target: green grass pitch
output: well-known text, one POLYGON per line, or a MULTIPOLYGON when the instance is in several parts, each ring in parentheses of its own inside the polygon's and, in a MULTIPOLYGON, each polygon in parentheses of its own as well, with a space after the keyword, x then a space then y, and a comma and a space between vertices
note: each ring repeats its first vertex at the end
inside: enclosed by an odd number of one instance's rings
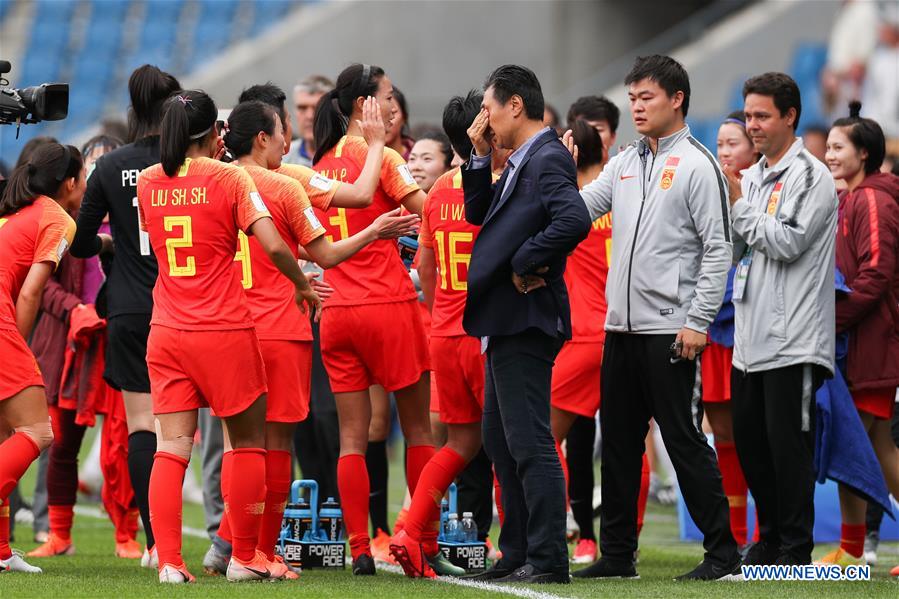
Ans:
MULTIPOLYGON (((572 585, 512 586, 506 593, 436 581, 408 580, 394 573, 380 571, 377 576, 362 579, 353 577, 348 570, 305 570, 299 581, 287 582, 230 584, 221 579, 202 575, 201 560, 208 546, 207 539, 184 536, 184 555, 189 568, 198 578, 197 584, 178 587, 158 584, 155 572, 139 568, 136 562, 114 558, 112 528, 108 520, 77 514, 73 535, 77 551, 75 556, 30 561, 46 570, 44 575, 0 574, 0 599, 106 597, 118 599, 166 597, 211 598, 301 597, 385 599, 443 598, 520 596, 534 599, 617 597, 688 597, 737 599, 747 597, 780 597, 784 599, 835 597, 899 598, 899 582, 889 577, 888 570, 899 562, 899 543, 881 544, 879 565, 872 569, 872 581, 866 582, 674 583, 672 578, 691 569, 702 558, 699 544, 678 542, 675 510, 650 504, 641 541, 640 580, 599 582, 575 580, 572 585)), ((391 466, 391 508, 395 512, 402 497, 403 474, 401 456, 394 456, 391 466)), ((30 526, 19 524, 16 528, 16 548, 27 551, 35 547, 30 526)), ((198 506, 185 505, 184 524, 203 529, 202 509, 198 506)), ((33 484, 33 468, 23 483, 26 495, 30 495, 33 484)), ((816 557, 832 548, 823 545, 815 550, 816 557)))

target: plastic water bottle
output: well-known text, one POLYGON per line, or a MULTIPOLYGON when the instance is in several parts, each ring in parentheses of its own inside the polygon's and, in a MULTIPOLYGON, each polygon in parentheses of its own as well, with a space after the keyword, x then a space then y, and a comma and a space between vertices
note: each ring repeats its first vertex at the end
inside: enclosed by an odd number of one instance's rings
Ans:
POLYGON ((462 534, 460 522, 459 522, 457 513, 454 512, 449 514, 448 519, 446 537, 447 542, 454 543, 462 542, 462 534))
POLYGON ((477 542, 477 536, 478 532, 474 521, 473 520, 473 512, 464 512, 460 527, 461 535, 461 541, 467 543, 473 543, 477 542))
POLYGON ((440 509, 440 519, 439 540, 443 541, 447 541, 446 530, 449 510, 448 503, 447 499, 442 499, 440 509))

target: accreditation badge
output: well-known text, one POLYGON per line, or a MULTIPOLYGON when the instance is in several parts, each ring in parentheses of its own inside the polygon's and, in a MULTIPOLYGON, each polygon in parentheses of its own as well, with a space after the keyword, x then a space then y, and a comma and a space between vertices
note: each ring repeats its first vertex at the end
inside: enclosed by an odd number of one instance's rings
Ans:
POLYGON ((672 186, 676 168, 679 163, 679 157, 669 157, 665 163, 660 182, 660 188, 663 190, 667 190, 672 186))

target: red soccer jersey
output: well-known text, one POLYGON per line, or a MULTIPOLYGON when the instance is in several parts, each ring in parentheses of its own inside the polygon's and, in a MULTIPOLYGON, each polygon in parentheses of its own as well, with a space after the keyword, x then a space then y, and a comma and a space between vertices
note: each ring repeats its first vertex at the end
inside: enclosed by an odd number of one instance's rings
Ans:
POLYGON ((464 197, 461 172, 457 167, 439 177, 430 190, 423 209, 419 242, 421 246, 433 249, 437 265, 438 279, 435 291, 430 334, 434 336, 450 336, 465 335, 462 322, 467 292, 467 276, 472 250, 480 228, 470 224, 465 219, 464 197))
POLYGON ((159 273, 153 292, 154 305, 151 323, 186 330, 220 330, 250 328, 254 326, 242 287, 239 271, 233 265, 239 230, 247 231, 256 220, 270 216, 248 173, 239 167, 207 158, 187 159, 174 177, 167 177, 160 163, 147 168, 139 175, 137 191, 142 229, 148 231, 152 248, 159 264, 159 273))
POLYGON ((13 213, 0 218, 0 329, 16 331, 16 302, 23 283, 32 265, 42 262, 49 262, 56 266, 71 243, 75 233, 75 222, 54 200, 40 195, 33 203, 13 213))
POLYGON ((601 341, 604 337, 604 325, 607 308, 605 292, 611 254, 611 212, 592 222, 592 227, 586 239, 582 241, 568 258, 564 276, 570 299, 572 326, 572 342, 590 342, 601 341))
MULTIPOLYGON (((311 327, 308 315, 301 312, 295 304, 293 283, 279 271, 271 261, 255 238, 249 238, 242 231, 239 235, 239 247, 234 259, 238 274, 241 278, 259 339, 312 341, 311 327)), ((298 246, 308 244, 325 233, 301 185, 295 180, 258 166, 249 165, 244 168, 251 176, 259 192, 263 197, 279 234, 291 250, 295 257, 299 256, 298 246)))
POLYGON ((308 166, 283 163, 275 172, 289 177, 298 182, 304 189, 312 206, 323 211, 328 209, 341 183, 317 172, 308 166))
MULTIPOLYGON (((327 306, 349 306, 384 303, 414 299, 417 295, 400 257, 395 240, 377 240, 340 264, 326 271, 325 278, 336 291, 327 301, 327 306)), ((330 208, 326 211, 316 210, 326 229, 330 239, 335 241, 349 237, 363 230, 379 216, 396 208, 406 196, 420 189, 412 177, 404 160, 393 149, 385 148, 379 184, 371 205, 361 209, 330 208)), ((361 136, 344 136, 315 166, 315 170, 327 177, 338 181, 353 182, 357 179, 365 163, 368 147, 361 136)))

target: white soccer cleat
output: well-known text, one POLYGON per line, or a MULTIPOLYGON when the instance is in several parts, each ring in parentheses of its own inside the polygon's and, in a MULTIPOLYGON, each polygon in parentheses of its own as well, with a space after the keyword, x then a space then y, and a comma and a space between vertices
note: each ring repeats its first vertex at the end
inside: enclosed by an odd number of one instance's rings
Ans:
POLYGON ((185 566, 177 567, 170 564, 165 564, 159 571, 159 582, 169 584, 182 584, 195 582, 195 577, 188 572, 185 566))
POLYGON ((159 567, 158 555, 155 547, 151 550, 145 549, 140 562, 141 567, 145 568, 158 569, 159 567))
POLYGON ((17 550, 13 550, 11 557, 5 560, 0 559, 0 571, 9 572, 21 572, 33 574, 42 574, 42 569, 41 568, 28 564, 24 559, 21 552, 17 550))
POLYGON ((253 559, 248 562, 244 562, 232 556, 228 565, 226 577, 229 582, 258 581, 265 581, 282 580, 286 577, 288 570, 284 563, 274 562, 270 562, 262 552, 257 550, 253 559))

